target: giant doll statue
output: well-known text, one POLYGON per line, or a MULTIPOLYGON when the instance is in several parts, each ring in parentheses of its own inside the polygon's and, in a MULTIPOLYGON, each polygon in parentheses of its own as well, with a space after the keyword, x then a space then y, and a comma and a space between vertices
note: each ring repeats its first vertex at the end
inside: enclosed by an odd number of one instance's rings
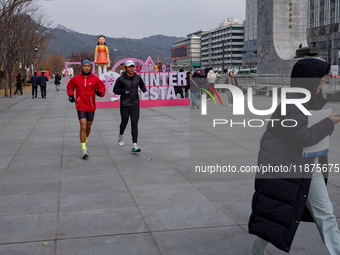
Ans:
POLYGON ((102 73, 106 73, 107 71, 107 67, 108 63, 111 63, 109 57, 109 51, 107 46, 106 45, 106 39, 104 35, 100 35, 98 38, 98 41, 97 46, 95 50, 95 62, 98 66, 98 71, 99 77, 102 73))

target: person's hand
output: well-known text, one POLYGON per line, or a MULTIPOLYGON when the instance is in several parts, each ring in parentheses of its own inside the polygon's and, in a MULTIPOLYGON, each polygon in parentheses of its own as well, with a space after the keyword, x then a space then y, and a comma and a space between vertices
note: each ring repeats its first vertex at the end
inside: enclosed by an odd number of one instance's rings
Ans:
POLYGON ((74 95, 70 95, 68 100, 72 103, 76 102, 75 101, 74 95))
POLYGON ((97 89, 96 88, 95 93, 97 96, 101 96, 103 94, 97 89))
POLYGON ((338 113, 334 113, 329 116, 329 117, 332 121, 335 125, 336 124, 340 122, 340 115, 336 114, 338 113))

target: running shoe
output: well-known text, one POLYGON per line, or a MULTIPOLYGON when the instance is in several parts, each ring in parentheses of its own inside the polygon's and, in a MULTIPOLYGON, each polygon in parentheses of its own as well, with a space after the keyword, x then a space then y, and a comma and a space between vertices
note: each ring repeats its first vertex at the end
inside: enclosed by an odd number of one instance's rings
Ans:
POLYGON ((83 159, 87 159, 85 158, 89 157, 89 155, 86 149, 83 149, 82 151, 82 155, 83 159))
POLYGON ((199 109, 199 104, 198 105, 197 103, 196 108, 199 109))
POLYGON ((134 143, 132 148, 132 152, 141 152, 141 148, 139 147, 138 146, 136 143, 134 143))
POLYGON ((124 136, 119 134, 118 137, 118 142, 119 146, 123 147, 122 146, 124 145, 123 137, 124 136))

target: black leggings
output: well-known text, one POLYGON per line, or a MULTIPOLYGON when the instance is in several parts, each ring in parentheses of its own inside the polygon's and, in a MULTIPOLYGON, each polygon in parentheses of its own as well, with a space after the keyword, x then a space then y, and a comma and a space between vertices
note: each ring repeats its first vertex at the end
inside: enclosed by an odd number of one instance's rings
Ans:
POLYGON ((40 86, 41 91, 41 95, 42 97, 46 97, 46 86, 40 86))
POLYGON ((133 143, 137 143, 138 131, 138 123, 139 119, 140 111, 139 105, 133 105, 135 106, 126 107, 122 107, 120 108, 121 118, 120 131, 120 135, 123 135, 129 119, 129 115, 130 116, 131 122, 131 131, 133 143))
POLYGON ((37 92, 38 86, 32 86, 32 98, 34 95, 35 92, 35 97, 37 97, 37 92))

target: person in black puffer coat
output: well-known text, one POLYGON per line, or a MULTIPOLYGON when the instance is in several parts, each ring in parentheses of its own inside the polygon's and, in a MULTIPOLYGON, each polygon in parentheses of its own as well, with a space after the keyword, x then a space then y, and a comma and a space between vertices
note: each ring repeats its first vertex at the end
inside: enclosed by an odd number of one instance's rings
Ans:
POLYGON ((22 96, 23 94, 22 85, 23 79, 21 78, 21 74, 19 73, 16 77, 16 87, 17 87, 14 93, 15 96, 19 90, 20 91, 22 96))
MULTIPOLYGON (((311 172, 297 171, 292 175, 277 178, 273 173, 257 173, 255 181, 255 191, 252 202, 252 213, 249 220, 249 233, 254 235, 250 251, 251 255, 265 255, 264 251, 269 242, 282 251, 289 252, 300 221, 315 221, 326 247, 330 254, 340 254, 340 234, 331 203, 329 199, 326 187, 327 173, 322 174, 319 167, 317 171, 311 172)), ((271 118, 280 120, 273 124, 269 124, 261 140, 258 158, 258 166, 295 166, 299 171, 299 166, 313 168, 313 164, 321 164, 321 168, 328 167, 327 155, 318 157, 302 157, 303 148, 316 144, 333 133, 334 125, 340 122, 340 117, 336 117, 335 113, 325 118, 313 126, 308 127, 308 116, 304 115, 295 105, 291 104, 287 106, 286 116, 281 114, 281 106, 277 107, 271 118), (298 123, 295 127, 282 127, 281 120, 294 120, 298 123)), ((327 101, 322 94, 323 83, 330 68, 330 64, 321 60, 313 58, 306 58, 298 61, 293 68, 291 76, 291 87, 305 88, 311 92, 311 99, 303 105, 308 110, 321 110, 327 101)), ((305 95, 290 92, 287 97, 292 98, 298 98, 305 97, 305 95)), ((290 126, 289 121, 285 121, 285 125, 290 126)))
POLYGON ((61 83, 61 76, 58 74, 56 74, 54 83, 56 86, 56 90, 59 91, 59 87, 61 83))

